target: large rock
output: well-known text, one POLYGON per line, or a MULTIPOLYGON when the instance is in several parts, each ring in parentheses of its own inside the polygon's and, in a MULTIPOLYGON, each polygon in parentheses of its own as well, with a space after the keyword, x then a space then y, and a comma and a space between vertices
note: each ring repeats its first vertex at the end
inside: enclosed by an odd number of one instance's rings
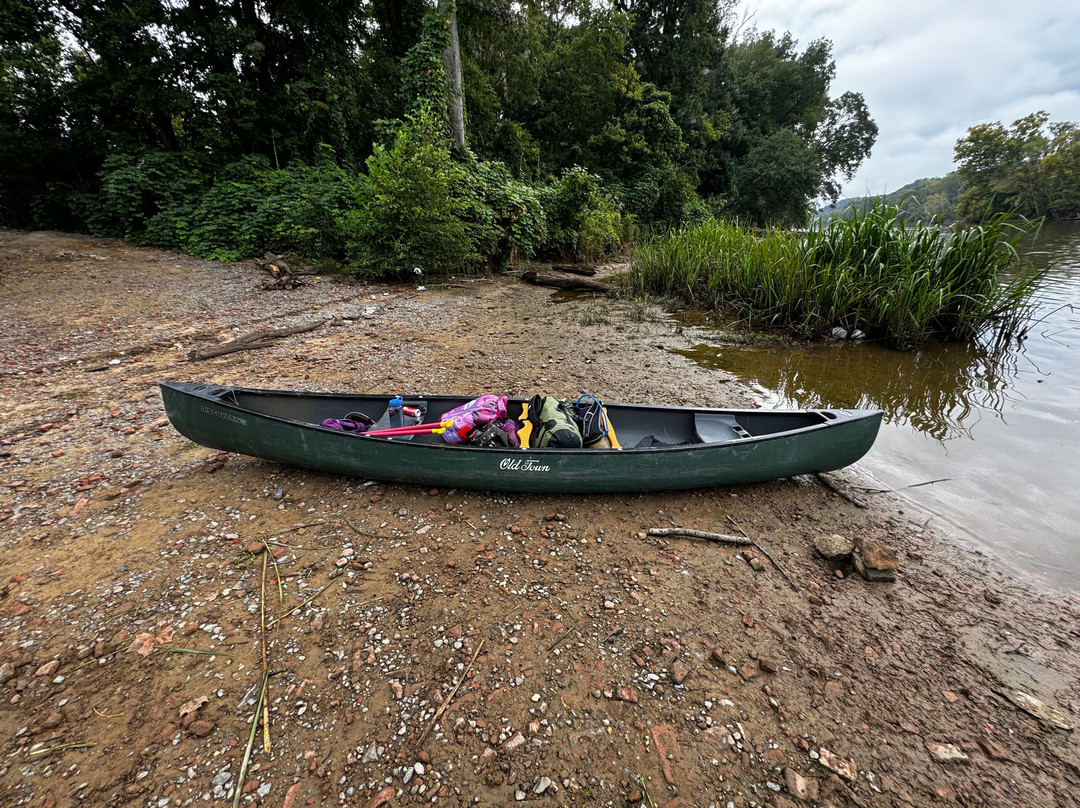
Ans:
POLYGON ((888 582, 895 581, 896 571, 899 567, 899 561, 894 551, 887 547, 871 540, 861 538, 856 540, 856 546, 853 555, 853 561, 856 569, 863 578, 869 581, 883 581, 888 582))
POLYGON ((813 538, 814 546, 823 557, 829 560, 841 560, 850 556, 856 547, 855 541, 838 534, 823 534, 813 538))

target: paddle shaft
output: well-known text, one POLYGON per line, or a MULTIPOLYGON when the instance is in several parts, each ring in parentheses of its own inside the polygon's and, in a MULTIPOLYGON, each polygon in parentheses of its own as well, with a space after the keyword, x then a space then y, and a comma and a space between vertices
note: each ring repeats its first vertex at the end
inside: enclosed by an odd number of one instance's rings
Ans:
POLYGON ((375 436, 389 437, 407 435, 435 433, 437 434, 445 431, 446 427, 445 421, 444 423, 423 424, 401 427, 396 427, 379 430, 370 430, 364 434, 375 436))

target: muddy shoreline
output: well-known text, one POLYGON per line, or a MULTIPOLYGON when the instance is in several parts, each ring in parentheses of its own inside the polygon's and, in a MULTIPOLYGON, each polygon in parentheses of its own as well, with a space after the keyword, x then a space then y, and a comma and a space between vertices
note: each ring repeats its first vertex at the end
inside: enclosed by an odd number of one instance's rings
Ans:
POLYGON ((165 420, 156 383, 166 378, 284 389, 573 395, 586 390, 613 401, 750 405, 747 390, 671 352, 695 343, 694 329, 630 301, 566 299, 512 277, 468 278, 426 288, 369 286, 310 276, 298 290, 265 289, 271 278, 249 263, 222 265, 115 242, 59 234, 0 231, 0 795, 0 805, 178 806, 233 803, 274 806, 553 805, 667 806, 1075 805, 1080 784, 1080 742, 1071 727, 1080 717, 1080 599, 1007 576, 983 557, 943 542, 901 498, 874 497, 861 509, 809 478, 697 492, 603 497, 519 496, 348 480, 205 450, 182 439, 165 420), (896 583, 872 584, 816 555, 813 537, 833 533, 879 541, 897 552, 901 565, 896 583), (674 526, 750 534, 782 565, 796 587, 740 549, 646 534, 648 528, 674 526), (192 363, 187 353, 254 332, 326 321, 312 331, 274 340, 269 347, 192 363), (251 726, 259 687, 265 678, 269 752, 251 726))

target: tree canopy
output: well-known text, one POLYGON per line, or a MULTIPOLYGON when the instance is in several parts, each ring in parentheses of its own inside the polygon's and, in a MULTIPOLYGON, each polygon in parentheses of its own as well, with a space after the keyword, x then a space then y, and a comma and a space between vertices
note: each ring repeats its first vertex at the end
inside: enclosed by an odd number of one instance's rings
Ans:
MULTIPOLYGON (((460 184, 497 177, 528 185, 537 201, 573 169, 593 176, 603 205, 643 227, 667 227, 713 212, 727 212, 756 223, 799 223, 816 198, 835 198, 839 185, 868 155, 878 132, 859 93, 829 95, 834 69, 830 42, 818 39, 802 49, 789 33, 751 30, 734 39, 730 27, 736 0, 440 0, 327 0, 9 0, 0 14, 0 221, 22 227, 112 228, 115 234, 136 238, 172 205, 171 233, 190 226, 176 204, 199 205, 232 166, 241 164, 300 175, 329 161, 361 187, 371 157, 382 167, 393 148, 408 150, 396 137, 411 115, 434 115, 435 128, 449 138, 445 56, 457 23, 467 149, 448 149, 446 159, 461 163, 460 184), (120 222, 110 201, 124 183, 129 219, 120 222), (500 163, 504 169, 477 173, 485 163, 500 163)), ((475 202, 495 191, 486 185, 460 191, 475 202)))
POLYGON ((963 188, 958 201, 958 213, 965 218, 980 220, 999 213, 1017 213, 1030 217, 1064 217, 1080 214, 1080 126, 1070 122, 1049 123, 1049 114, 1039 111, 1019 119, 1007 128, 998 122, 973 126, 957 141, 954 154, 963 188))

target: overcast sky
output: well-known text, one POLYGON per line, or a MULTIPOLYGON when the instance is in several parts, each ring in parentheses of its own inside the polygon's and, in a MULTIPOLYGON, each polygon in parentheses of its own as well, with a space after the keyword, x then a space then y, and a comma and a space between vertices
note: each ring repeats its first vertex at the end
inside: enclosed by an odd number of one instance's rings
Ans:
POLYGON ((815 38, 831 39, 837 71, 830 93, 834 98, 848 89, 862 93, 880 132, 870 157, 843 190, 841 197, 894 191, 916 179, 942 176, 954 170, 953 147, 972 125, 999 121, 1006 125, 1039 109, 1049 112, 1051 121, 1080 121, 1080 0, 907 0, 898 4, 875 0, 744 0, 743 9, 755 13, 749 23, 763 30, 791 31, 801 51, 815 38))

